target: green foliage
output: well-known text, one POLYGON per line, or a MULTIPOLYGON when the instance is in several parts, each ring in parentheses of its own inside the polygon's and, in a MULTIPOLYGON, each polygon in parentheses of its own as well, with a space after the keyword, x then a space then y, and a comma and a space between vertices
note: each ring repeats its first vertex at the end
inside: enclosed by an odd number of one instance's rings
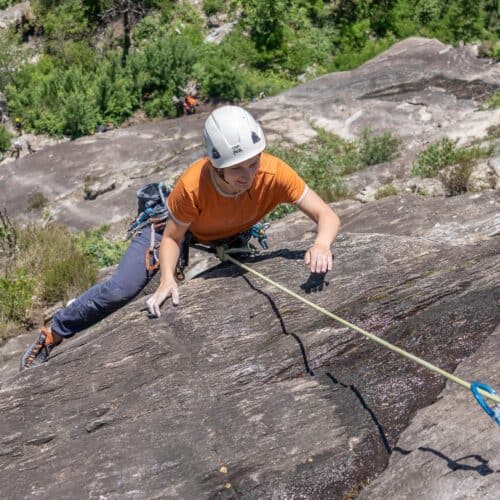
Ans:
POLYGON ((105 233, 108 231, 109 227, 105 225, 95 229, 86 231, 76 236, 77 245, 84 255, 100 268, 110 266, 118 263, 128 247, 128 243, 123 241, 117 242, 111 242, 105 237, 105 233))
POLYGON ((379 199, 390 196, 399 194, 398 193, 398 189, 391 183, 380 187, 377 191, 375 195, 375 199, 379 199))
POLYGON ((377 164, 392 160, 397 155, 400 145, 400 139, 389 132, 386 132, 378 136, 374 135, 370 129, 364 129, 360 140, 359 151, 359 155, 361 163, 368 166, 377 164))
POLYGON ((223 0, 203 0, 203 9, 206 15, 209 16, 223 11, 225 6, 223 0))
POLYGON ((18 268, 16 274, 8 275, 0 278, 0 322, 15 321, 21 322, 25 319, 28 312, 32 305, 32 297, 35 285, 35 280, 30 276, 25 268, 18 268))
POLYGON ((191 39, 185 36, 174 34, 169 34, 153 40, 142 47, 141 51, 137 51, 131 54, 128 62, 133 80, 133 87, 139 96, 149 116, 175 116, 177 112, 173 97, 186 83, 193 70, 196 48, 191 39))
POLYGON ((8 7, 17 3, 18 3, 18 0, 0 0, 0 10, 2 10, 8 8, 8 7))
POLYGON ((265 0, 244 0, 243 5, 245 16, 246 26, 249 28, 251 37, 254 42, 257 49, 261 52, 273 52, 282 49, 285 39, 285 27, 287 18, 286 11, 287 6, 285 0, 276 0, 272 2, 265 0))
POLYGON ((29 226, 24 228, 16 227, 17 241, 17 252, 14 260, 0 261, 0 275, 5 276, 0 294, 0 311, 3 311, 0 321, 23 321, 27 310, 43 301, 51 302, 72 297, 86 289, 95 282, 97 274, 97 267, 79 249, 74 239, 66 228, 56 224, 49 224, 43 227, 36 225, 29 226), (14 301, 17 296, 18 302, 14 301), (5 311, 9 311, 8 316, 5 311))
POLYGON ((63 226, 53 223, 45 226, 33 225, 25 227, 1 228, 0 237, 7 239, 7 233, 15 232, 17 236, 16 258, 12 260, 8 258, 0 259, 0 321, 2 325, 10 321, 25 322, 28 314, 34 305, 42 303, 53 303, 71 298, 85 290, 97 281, 97 268, 117 263, 125 251, 127 243, 123 242, 114 243, 107 240, 104 235, 109 228, 105 226, 80 234, 72 235, 63 226))
POLYGON ((482 108, 485 109, 496 109, 500 107, 500 91, 496 90, 492 96, 486 101, 483 103, 482 108))
POLYGON ((175 116, 182 111, 173 102, 189 79, 196 78, 201 85, 200 95, 219 101, 234 101, 253 98, 261 92, 271 95, 295 85, 299 76, 301 81, 329 71, 353 69, 386 49, 398 39, 413 35, 435 37, 450 43, 480 39, 484 40, 492 57, 499 57, 498 34, 498 0, 418 0, 345 0, 338 2, 295 0, 232 0, 205 0, 203 4, 207 15, 221 10, 242 11, 237 25, 218 45, 204 43, 204 21, 197 8, 188 1, 158 0, 32 0, 32 7, 36 17, 33 25, 25 25, 17 35, 14 30, 7 30, 0 35, 0 88, 7 96, 10 115, 20 115, 26 130, 73 138, 90 133, 98 124, 110 121, 118 125, 140 108, 150 116, 175 116), (27 64, 27 54, 20 48, 19 39, 32 28, 43 37, 44 53, 36 64, 27 64), (122 22, 123 33, 101 43, 104 24, 112 19, 122 22))
POLYGON ((75 252, 56 261, 49 267, 44 272, 41 277, 42 292, 41 297, 46 303, 54 303, 60 300, 67 300, 74 297, 84 289, 88 288, 95 282, 97 275, 94 264, 84 255, 75 252))
POLYGON ((66 135, 73 139, 85 135, 91 134, 95 129, 96 124, 99 120, 97 110, 91 100, 91 96, 81 91, 75 90, 64 97, 61 110, 59 116, 61 120, 60 124, 62 134, 66 135))
POLYGON ((11 141, 12 137, 10 133, 7 129, 3 124, 0 124, 0 153, 5 152, 9 150, 11 146, 11 141))
POLYGON ((392 35, 388 35, 387 37, 379 39, 368 39, 361 49, 353 48, 345 48, 335 53, 333 56, 332 62, 328 65, 328 71, 344 71, 354 69, 369 60, 375 57, 395 43, 396 39, 392 35))
POLYGON ((110 52, 107 57, 101 63, 95 82, 95 89, 94 93, 97 110, 96 118, 103 122, 120 123, 133 113, 140 101, 140 89, 134 86, 134 80, 130 73, 130 67, 121 65, 121 56, 116 52, 110 52))
POLYGON ((225 59, 219 58, 213 56, 208 59, 201 78, 203 89, 207 96, 219 99, 223 101, 232 101, 243 97, 243 91, 244 81, 242 77, 242 73, 238 67, 225 59))
MULTIPOLYGON (((269 152, 282 159, 294 168, 305 181, 309 187, 315 191, 327 202, 332 202, 345 198, 348 194, 345 189, 343 177, 369 165, 389 160, 395 157, 400 143, 398 138, 389 133, 376 136, 370 130, 364 130, 359 140, 349 141, 320 129, 316 129, 317 137, 312 141, 306 144, 292 147, 282 144, 273 145, 268 148, 269 152)), ((293 206, 279 207, 269 215, 269 220, 279 218, 293 210, 293 206)))
POLYGON ((424 177, 435 177, 443 168, 456 164, 467 165, 480 158, 484 158, 490 156, 493 152, 493 148, 481 148, 480 146, 462 147, 457 146, 457 141, 450 140, 447 136, 427 146, 429 147, 419 154, 416 161, 412 167, 412 175, 424 177))
POLYGON ((349 144, 336 136, 321 131, 315 141, 306 145, 291 147, 284 145, 275 145, 268 148, 269 152, 282 159, 294 168, 305 181, 308 186, 329 202, 343 197, 344 193, 342 177, 345 164, 350 164, 350 149, 349 144))
POLYGON ((438 177, 444 185, 447 191, 448 195, 453 196, 467 192, 467 184, 472 170, 473 164, 472 160, 469 159, 463 162, 450 166, 439 172, 438 177))
POLYGON ((39 191, 36 191, 28 196, 27 205, 27 210, 32 211, 44 208, 47 206, 49 201, 43 193, 39 191))
POLYGON ((5 90, 8 100, 11 113, 21 118, 26 129, 58 136, 65 134, 73 138, 89 133, 94 130, 98 115, 93 98, 95 83, 94 75, 83 68, 73 65, 65 70, 56 67, 50 58, 43 58, 36 66, 24 66, 18 74, 19 88, 9 84, 5 90))
POLYGON ((67 40, 81 40, 88 34, 89 24, 83 3, 79 0, 52 1, 40 0, 33 0, 32 5, 33 11, 36 17, 39 29, 43 30, 46 45, 46 49, 49 53, 53 51, 57 52, 61 48, 61 43, 67 40))
POLYGON ((443 10, 443 14, 440 22, 441 26, 436 26, 434 30, 441 40, 452 42, 460 40, 465 42, 480 39, 485 33, 485 29, 487 22, 485 8, 478 8, 478 0, 449 0, 443 10))

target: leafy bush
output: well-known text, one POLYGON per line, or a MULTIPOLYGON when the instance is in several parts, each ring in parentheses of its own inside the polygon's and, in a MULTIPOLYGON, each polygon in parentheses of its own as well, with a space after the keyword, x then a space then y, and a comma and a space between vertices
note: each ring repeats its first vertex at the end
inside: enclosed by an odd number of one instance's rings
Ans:
POLYGON ((467 192, 467 184, 472 171, 473 163, 471 160, 467 160, 447 168, 440 172, 438 176, 445 187, 449 196, 455 196, 467 192))
POLYGON ((144 45, 140 50, 131 54, 128 61, 130 71, 133 76, 135 90, 144 104, 144 108, 150 116, 175 116, 177 111, 172 97, 184 86, 192 72, 196 56, 195 47, 188 37, 176 34, 170 35, 162 36, 144 45))
POLYGON ((428 146, 428 148, 419 154, 416 161, 412 167, 412 175, 424 177, 435 177, 443 168, 456 164, 468 164, 478 159, 490 156, 493 152, 492 147, 484 149, 479 146, 465 147, 457 147, 457 141, 450 140, 447 136, 428 146))
POLYGON ((33 193, 28 196, 27 205, 27 210, 32 211, 44 208, 48 205, 49 200, 46 197, 42 192, 37 191, 33 193))
POLYGON ((500 107, 500 91, 496 90, 494 93, 491 97, 482 104, 482 108, 485 109, 496 109, 500 107))
POLYGON ((215 51, 207 56, 205 63, 198 69, 198 74, 201 80, 202 87, 206 96, 218 99, 224 101, 232 101, 240 99, 243 97, 244 82, 241 69, 226 59, 221 57, 215 51))
POLYGON ((362 163, 368 166, 377 164, 392 160, 396 157, 401 143, 400 139, 389 132, 386 132, 380 135, 374 135, 370 129, 363 129, 361 137, 359 141, 359 156, 362 163))
POLYGON ((60 300, 67 300, 74 297, 84 290, 91 286, 96 281, 97 275, 95 265, 84 255, 74 250, 70 255, 64 256, 53 262, 51 266, 45 269, 41 277, 41 287, 42 289, 41 298, 48 303, 54 303, 60 300))
MULTIPOLYGON (((363 131, 362 136, 357 140, 349 141, 317 127, 317 137, 312 141, 304 145, 291 147, 281 144, 276 144, 269 147, 268 151, 286 162, 294 168, 305 181, 309 187, 315 191, 327 202, 333 202, 344 198, 348 195, 344 185, 343 177, 369 165, 392 159, 397 153, 400 143, 400 139, 387 132, 378 136, 367 130, 363 131)), ((279 218, 295 209, 294 207, 280 206, 269 216, 270 220, 279 218)))
POLYGON ((128 243, 124 241, 116 242, 112 242, 107 239, 104 234, 109 230, 109 226, 104 225, 98 228, 86 231, 76 236, 76 241, 79 248, 83 253, 87 257, 96 265, 100 268, 110 266, 118 263, 128 247, 128 243))
POLYGON ((15 321, 20 322, 24 320, 32 304, 32 297, 35 286, 35 281, 33 277, 29 276, 26 268, 19 268, 15 274, 5 276, 0 278, 0 322, 15 321))
POLYGON ((12 137, 10 133, 7 129, 3 124, 0 124, 0 152, 5 152, 9 150, 11 146, 11 139, 12 137))
POLYGON ((43 303, 54 303, 60 300, 66 300, 75 296, 87 289, 96 282, 98 268, 114 264, 119 261, 129 243, 124 242, 112 243, 105 238, 106 226, 80 234, 72 235, 61 225, 53 223, 44 226, 32 225, 23 228, 9 225, 4 222, 0 229, 0 238, 5 239, 5 244, 0 245, 0 280, 0 326, 12 322, 27 322, 27 316, 34 306, 43 303), (7 250, 10 241, 15 241, 16 258, 12 261, 7 250), (15 238, 10 237, 15 232, 15 238))
POLYGON ((17 229, 18 235, 18 255, 16 261, 16 266, 28 269, 36 284, 35 289, 34 300, 49 300, 73 297, 77 293, 82 292, 95 282, 97 274, 97 268, 88 257, 84 255, 67 229, 60 225, 53 223, 43 227, 32 225, 17 229))
POLYGON ((398 193, 398 189, 391 183, 380 187, 377 191, 375 195, 375 199, 379 199, 390 196, 399 194, 398 193))
POLYGON ((224 9, 224 1, 222 0, 203 0, 203 9, 206 15, 210 16, 219 12, 222 12, 224 9))

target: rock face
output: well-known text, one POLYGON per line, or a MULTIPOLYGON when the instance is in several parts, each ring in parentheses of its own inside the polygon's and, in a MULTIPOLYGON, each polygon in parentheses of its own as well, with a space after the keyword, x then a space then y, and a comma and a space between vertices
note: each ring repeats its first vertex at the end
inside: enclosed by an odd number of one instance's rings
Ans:
POLYGON ((143 184, 160 180, 172 181, 190 163, 199 157, 201 146, 201 131, 204 120, 203 115, 195 115, 179 121, 171 120, 110 131, 49 147, 15 161, 0 165, 0 196, 11 214, 19 220, 33 220, 38 214, 26 212, 27 201, 34 192, 41 192, 50 202, 50 209, 55 219, 73 228, 86 229, 103 224, 122 221, 133 214, 137 206, 135 193, 143 184), (109 186, 115 183, 115 187, 100 195, 97 202, 90 200, 82 200, 90 179, 98 179, 103 186, 109 186))
MULTIPOLYGON (((17 374, 19 355, 33 337, 13 339, 0 349, 0 479, 2 498, 135 498, 308 499, 377 498, 495 498, 498 482, 498 431, 464 388, 447 386, 441 377, 386 350, 234 266, 193 253, 189 280, 181 287, 181 306, 164 308, 163 318, 152 320, 144 316, 143 295, 96 326, 63 343, 45 366, 17 374)), ((309 275, 302 263, 304 252, 314 239, 314 226, 303 214, 293 214, 271 227, 271 250, 249 261, 249 265, 334 313, 466 380, 479 379, 500 390, 500 364, 498 360, 498 295, 500 215, 498 193, 490 190, 448 198, 403 194, 364 204, 351 199, 334 205, 344 223, 335 248, 335 270, 324 278, 309 275)), ((325 76, 281 95, 251 105, 268 132, 299 143, 316 135, 312 123, 350 138, 366 127, 395 131, 406 138, 407 150, 393 165, 378 165, 350 179, 359 188, 399 175, 403 179, 418 149, 441 134, 466 137, 483 134, 499 111, 478 111, 478 102, 498 84, 498 67, 476 59, 464 49, 452 49, 432 40, 412 39, 399 44, 357 70, 325 76)), ((40 190, 48 199, 56 219, 78 229, 121 220, 135 212, 135 191, 146 182, 173 179, 200 154, 203 113, 184 118, 130 127, 52 146, 0 167, 0 194, 3 204, 21 221, 35 218, 25 212, 27 197, 40 190), (97 199, 82 200, 91 179, 102 183, 92 189, 97 199)), ((487 162, 490 173, 498 168, 495 157, 487 162)))
MULTIPOLYGON (((498 428, 482 414, 478 406, 471 405, 471 396, 457 386, 448 385, 435 404, 419 412, 402 435, 393 451, 388 469, 363 492, 359 498, 368 500, 393 498, 416 499, 438 499, 479 498, 487 500, 496 500, 499 494, 500 453, 499 455, 500 439, 498 428)), ((462 363, 455 374, 467 380, 488 380, 498 388, 500 384, 500 372, 498 362, 500 355, 500 327, 494 332, 472 356, 462 363)))
POLYGON ((410 142, 407 148, 435 140, 444 135, 463 140, 467 138, 485 135, 487 127, 500 122, 500 111, 479 111, 479 103, 490 95, 499 87, 500 75, 499 65, 475 58, 466 48, 455 49, 438 41, 420 38, 410 38, 399 43, 355 70, 325 75, 281 94, 256 103, 251 107, 262 112, 260 119, 267 129, 293 142, 306 142, 316 134, 311 124, 347 138, 357 137, 365 126, 376 131, 392 131, 410 142))
MULTIPOLYGON (((496 470, 493 440, 498 432, 464 390, 447 389, 448 406, 464 405, 474 419, 450 410, 443 420, 442 400, 433 406, 444 386, 444 379, 372 343, 232 265, 220 264, 185 284, 181 290, 181 306, 164 310, 163 318, 149 321, 141 310, 142 297, 89 330, 62 344, 46 366, 2 377, 0 389, 0 477, 3 498, 24 498, 36 493, 41 498, 278 498, 339 499, 356 493, 395 459, 398 448, 412 452, 401 456, 408 474, 418 475, 417 460, 433 460, 433 474, 443 473, 444 457, 464 466, 444 483, 432 483, 433 498, 455 498, 446 492, 459 490, 458 482, 472 479, 478 492, 495 478, 478 474, 475 465, 496 470), (410 428, 424 418, 425 438, 405 430, 417 411, 410 428), (441 432, 447 426, 462 432, 446 433, 454 448, 442 445, 441 432), (473 453, 482 459, 469 458, 470 469, 458 458, 473 453), (471 434, 481 432, 471 446, 465 446, 471 434), (403 445, 397 440, 404 430, 403 445)), ((433 206, 420 196, 389 197, 369 205, 350 202, 337 207, 346 225, 335 246, 336 268, 322 283, 309 275, 300 260, 313 238, 312 223, 296 214, 273 227, 271 251, 251 260, 249 265, 348 320, 451 372, 489 338, 498 322, 497 285, 499 268, 498 239, 491 232, 499 206, 491 192, 454 198, 456 206, 445 199, 432 198, 433 206), (460 204, 461 224, 471 231, 479 210, 485 220, 470 239, 450 223, 445 232, 435 235, 435 212, 451 221, 460 204)), ((486 382, 500 385, 494 351, 486 382)), ((380 477, 373 485, 380 497, 393 498, 380 477)))

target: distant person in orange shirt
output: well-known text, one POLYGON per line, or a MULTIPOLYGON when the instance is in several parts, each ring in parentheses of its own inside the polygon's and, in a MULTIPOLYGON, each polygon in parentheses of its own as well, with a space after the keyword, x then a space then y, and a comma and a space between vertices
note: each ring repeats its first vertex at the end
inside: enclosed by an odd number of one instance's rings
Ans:
MULTIPOLYGON (((159 318, 161 305, 170 297, 174 305, 180 304, 177 280, 177 268, 182 247, 188 233, 198 242, 206 244, 228 240, 243 234, 281 203, 293 203, 317 224, 317 236, 305 254, 304 261, 313 273, 324 273, 332 269, 333 261, 331 246, 335 239, 340 225, 339 219, 333 211, 304 181, 292 168, 279 158, 264 152, 266 141, 261 127, 247 111, 237 106, 223 106, 213 111, 205 122, 204 137, 206 155, 193 163, 179 179, 159 208, 168 208, 168 217, 163 227, 154 234, 160 243, 159 248, 160 285, 146 302, 150 314, 159 318)), ((155 243, 148 228, 137 234, 113 275, 108 281, 94 286, 55 315, 50 328, 43 328, 38 338, 25 353, 21 361, 21 369, 35 366, 47 361, 52 349, 63 340, 92 325, 131 300, 144 288, 156 271, 157 266, 148 266, 151 245, 155 243)))
POLYGON ((198 106, 198 102, 197 99, 189 95, 188 95, 184 97, 183 107, 184 111, 187 115, 194 114, 196 109, 196 106, 198 106))

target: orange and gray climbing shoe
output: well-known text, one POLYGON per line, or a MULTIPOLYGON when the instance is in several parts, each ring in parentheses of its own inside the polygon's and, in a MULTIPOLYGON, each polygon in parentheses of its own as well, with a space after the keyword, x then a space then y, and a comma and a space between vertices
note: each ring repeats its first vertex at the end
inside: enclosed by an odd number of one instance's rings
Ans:
POLYGON ((52 350, 56 346, 60 344, 62 340, 55 342, 53 334, 50 328, 43 327, 38 337, 30 347, 25 352, 20 363, 20 370, 35 367, 47 361, 52 350))

